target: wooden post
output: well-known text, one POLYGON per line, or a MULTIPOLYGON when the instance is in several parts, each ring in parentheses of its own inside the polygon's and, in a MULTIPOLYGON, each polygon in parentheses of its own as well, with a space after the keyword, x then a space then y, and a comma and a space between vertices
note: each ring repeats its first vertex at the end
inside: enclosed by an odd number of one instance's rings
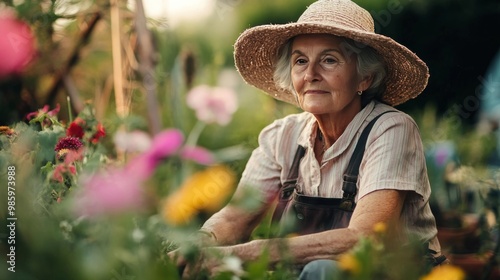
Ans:
POLYGON ((116 112, 119 117, 122 118, 128 115, 128 109, 125 103, 125 98, 123 88, 122 56, 121 44, 120 21, 119 0, 110 0, 110 8, 111 28, 112 50, 113 66, 114 88, 116 108, 116 112))

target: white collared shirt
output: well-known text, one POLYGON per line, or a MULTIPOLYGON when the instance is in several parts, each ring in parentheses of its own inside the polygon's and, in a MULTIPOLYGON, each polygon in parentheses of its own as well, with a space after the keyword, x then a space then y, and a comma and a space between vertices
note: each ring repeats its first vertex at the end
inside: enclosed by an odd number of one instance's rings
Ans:
MULTIPOLYGON (((375 190, 392 189, 410 191, 406 198, 401 219, 408 233, 416 234, 418 238, 424 241, 433 240, 437 233, 435 220, 428 203, 431 191, 426 168, 423 146, 417 125, 410 116, 382 103, 372 101, 357 114, 334 144, 325 151, 320 165, 314 154, 314 142, 317 130, 317 122, 313 115, 307 112, 291 115, 275 121, 262 130, 259 137, 259 147, 254 150, 248 162, 239 184, 239 188, 251 187, 261 191, 264 200, 268 200, 276 195, 280 187, 286 180, 298 145, 302 145, 307 150, 300 164, 298 183, 299 191, 306 195, 334 198, 342 198, 342 179, 361 132, 371 120, 383 112, 392 111, 381 116, 374 126, 367 140, 365 152, 359 171, 357 200, 375 190)), ((440 248, 438 242, 431 242, 431 248, 439 252, 440 248)))

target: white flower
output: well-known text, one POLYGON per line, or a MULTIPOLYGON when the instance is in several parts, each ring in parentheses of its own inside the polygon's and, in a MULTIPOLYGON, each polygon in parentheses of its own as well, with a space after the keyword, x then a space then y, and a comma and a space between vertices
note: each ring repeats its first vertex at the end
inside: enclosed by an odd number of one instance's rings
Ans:
POLYGON ((220 125, 227 125, 231 120, 233 114, 238 108, 237 100, 235 92, 231 88, 217 87, 211 87, 204 85, 193 88, 187 95, 187 105, 196 111, 196 115, 199 120, 208 123, 216 123, 220 125))
POLYGON ((117 148, 125 152, 143 152, 147 150, 151 145, 152 141, 150 136, 146 133, 142 131, 137 130, 129 132, 123 131, 117 131, 114 136, 114 142, 117 148))
POLYGON ((132 237, 135 242, 140 243, 145 237, 145 235, 143 231, 138 228, 135 228, 132 233, 132 237))
POLYGON ((225 271, 230 272, 234 274, 232 278, 230 279, 235 280, 239 280, 241 276, 245 273, 242 266, 242 260, 235 256, 228 256, 224 258, 223 257, 222 264, 218 270, 221 271, 225 271))

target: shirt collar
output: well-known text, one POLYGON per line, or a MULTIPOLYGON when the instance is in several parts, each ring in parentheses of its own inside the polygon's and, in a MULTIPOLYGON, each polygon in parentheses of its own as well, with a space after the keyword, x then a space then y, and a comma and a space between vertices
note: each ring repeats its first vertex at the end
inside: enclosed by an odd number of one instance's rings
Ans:
MULTIPOLYGON (((367 118, 373 111, 375 106, 375 102, 371 101, 358 113, 348 125, 345 130, 342 134, 333 145, 326 150, 323 156, 323 162, 330 160, 338 156, 344 152, 349 146, 353 141, 357 134, 361 133, 360 129, 367 118)), ((310 118, 301 134, 299 135, 298 143, 304 147, 309 148, 312 150, 314 146, 314 143, 317 131, 317 123, 315 117, 310 113, 310 118)))

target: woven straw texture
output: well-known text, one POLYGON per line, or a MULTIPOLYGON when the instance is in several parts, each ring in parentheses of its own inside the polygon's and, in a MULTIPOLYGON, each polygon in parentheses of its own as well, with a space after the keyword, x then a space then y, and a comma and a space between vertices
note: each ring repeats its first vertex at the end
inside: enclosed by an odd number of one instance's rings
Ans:
POLYGON ((275 98, 298 106, 295 98, 292 93, 276 86, 273 77, 275 65, 280 47, 292 37, 302 34, 329 34, 349 38, 361 43, 360 48, 364 44, 372 47, 383 57, 387 67, 386 88, 382 97, 382 101, 393 106, 398 105, 417 96, 425 89, 430 74, 427 66, 419 57, 404 46, 398 43, 389 37, 374 33, 374 20, 368 12, 350 0, 321 0, 310 5, 297 22, 280 25, 264 25, 251 28, 243 32, 236 41, 234 48, 235 64, 240 74, 247 83, 260 89, 275 98))

